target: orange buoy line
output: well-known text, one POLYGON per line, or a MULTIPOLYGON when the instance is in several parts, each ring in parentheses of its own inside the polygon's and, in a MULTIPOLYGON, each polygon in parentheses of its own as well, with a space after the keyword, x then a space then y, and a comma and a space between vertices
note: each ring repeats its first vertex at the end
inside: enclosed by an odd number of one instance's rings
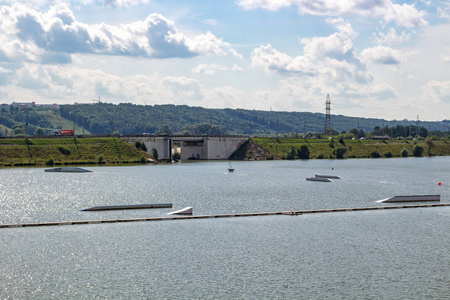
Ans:
POLYGON ((224 214, 210 215, 186 216, 155 217, 145 218, 123 219, 95 220, 68 221, 54 222, 25 223, 13 224, 0 224, 0 228, 34 227, 49 226, 75 225, 90 224, 114 223, 127 222, 158 221, 173 220, 201 219, 212 218, 242 217, 257 216, 282 215, 297 215, 318 213, 341 212, 359 211, 378 210, 392 209, 415 208, 440 207, 450 206, 450 203, 438 203, 434 204, 420 204, 412 205, 390 206, 365 207, 355 208, 338 208, 328 209, 306 210, 293 211, 273 212, 245 213, 224 214))

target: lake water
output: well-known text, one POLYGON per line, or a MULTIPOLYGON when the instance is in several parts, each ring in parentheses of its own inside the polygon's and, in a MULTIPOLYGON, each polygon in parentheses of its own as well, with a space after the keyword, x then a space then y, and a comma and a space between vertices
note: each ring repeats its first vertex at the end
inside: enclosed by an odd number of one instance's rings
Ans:
MULTIPOLYGON (((450 207, 347 212, 294 216, 263 216, 259 217, 81 225, 67 226, 0 229, 0 299, 208 299, 212 298, 269 299, 279 298, 302 299, 348 298, 357 299, 448 299, 450 295, 450 207)), ((93 173, 45 173, 43 168, 0 169, 0 223, 17 223, 155 217, 165 216, 167 212, 189 206, 193 207, 194 215, 376 206, 393 205, 374 202, 394 195, 439 194, 443 203, 450 203, 450 157, 420 158, 241 162, 233 162, 235 173, 227 173, 228 162, 206 162, 116 167, 85 167, 93 173), (78 209, 99 205, 132 204, 141 203, 173 203, 173 209, 156 209, 92 212, 82 212, 78 209), (316 174, 335 174, 344 178, 330 183, 307 182, 305 178, 316 174)))

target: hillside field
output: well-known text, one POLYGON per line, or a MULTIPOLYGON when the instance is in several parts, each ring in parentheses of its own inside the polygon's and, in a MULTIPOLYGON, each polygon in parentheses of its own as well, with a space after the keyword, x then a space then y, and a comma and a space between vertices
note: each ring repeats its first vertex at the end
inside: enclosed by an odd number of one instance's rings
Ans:
MULTIPOLYGON (((431 139, 423 140, 357 140, 347 139, 343 140, 331 139, 288 139, 266 138, 252 138, 251 142, 258 147, 265 150, 270 155, 265 158, 274 159, 296 159, 301 158, 301 149, 307 147, 310 159, 349 158, 366 158, 416 156, 445 156, 450 155, 450 141, 432 141, 431 139), (415 154, 415 146, 424 149, 420 155, 415 154)), ((251 159, 252 153, 248 153, 244 156, 251 159)), ((254 152, 254 147, 249 147, 253 150, 248 150, 254 152)))
POLYGON ((138 163, 146 160, 150 155, 143 151, 139 150, 133 145, 127 143, 118 138, 31 138, 27 140, 24 138, 16 139, 0 139, 0 166, 25 166, 83 164, 109 164, 138 163))

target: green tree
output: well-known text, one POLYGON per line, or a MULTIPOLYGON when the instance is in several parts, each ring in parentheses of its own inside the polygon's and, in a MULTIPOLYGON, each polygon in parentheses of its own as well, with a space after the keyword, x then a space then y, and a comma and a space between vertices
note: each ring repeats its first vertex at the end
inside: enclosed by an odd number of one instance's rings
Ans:
POLYGON ((17 124, 12 127, 12 131, 14 136, 25 136, 25 130, 24 126, 20 124, 17 124))
POLYGON ((167 125, 164 125, 162 130, 160 129, 159 129, 155 131, 155 135, 172 135, 173 133, 172 129, 167 125))
POLYGON ((140 149, 146 152, 147 152, 148 149, 147 148, 144 142, 142 142, 140 149))
POLYGON ((380 158, 381 156, 379 152, 375 150, 371 152, 370 151, 370 156, 373 158, 380 158))
POLYGON ((70 149, 67 148, 63 146, 58 146, 58 150, 59 150, 61 154, 68 156, 72 154, 71 153, 70 149))
POLYGON ((202 123, 203 124, 199 124, 186 126, 182 129, 182 134, 185 135, 205 135, 220 136, 222 133, 219 127, 219 126, 202 123))
POLYGON ((156 159, 158 159, 158 152, 156 148, 152 148, 151 152, 152 156, 156 159))
POLYGON ((409 153, 407 149, 403 149, 401 152, 401 155, 402 157, 406 157, 410 154, 409 153))
POLYGON ((35 132, 34 135, 37 136, 43 136, 44 134, 44 132, 42 128, 38 127, 35 132))
POLYGON ((344 147, 340 147, 333 151, 336 157, 336 158, 341 159, 342 159, 347 151, 348 150, 344 147))
POLYGON ((335 144, 334 139, 331 139, 329 143, 329 147, 334 148, 335 146, 335 144))
POLYGON ((310 157, 310 153, 309 149, 306 145, 302 145, 298 151, 297 152, 297 156, 301 159, 309 159, 310 157))
POLYGON ((393 157, 393 154, 389 151, 384 153, 384 157, 390 158, 393 157))
POLYGON ((142 145, 140 141, 136 141, 135 143, 135 147, 138 149, 139 149, 143 146, 142 145))
POLYGON ((292 148, 288 153, 286 157, 286 159, 290 160, 294 160, 296 156, 296 152, 294 148, 292 148))
POLYGON ((420 145, 415 145, 413 149, 413 154, 415 157, 419 157, 422 156, 423 152, 424 152, 424 148, 420 145))

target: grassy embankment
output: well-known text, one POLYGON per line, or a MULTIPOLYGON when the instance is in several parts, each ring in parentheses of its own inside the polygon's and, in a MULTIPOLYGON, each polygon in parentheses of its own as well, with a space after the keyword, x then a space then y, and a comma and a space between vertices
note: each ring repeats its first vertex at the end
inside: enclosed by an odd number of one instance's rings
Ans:
POLYGON ((288 139, 266 138, 251 138, 253 143, 269 152, 271 156, 283 159, 289 158, 293 159, 297 159, 302 146, 308 147, 309 153, 309 158, 315 159, 340 158, 397 157, 414 156, 414 147, 418 146, 423 148, 423 152, 419 156, 445 156, 450 155, 450 141, 437 141, 429 139, 425 140, 357 140, 345 139, 340 142, 336 139, 331 140, 327 139, 288 139), (288 156, 291 152, 291 157, 288 156))
POLYGON ((49 165, 90 164, 110 164, 137 163, 145 161, 149 157, 148 153, 139 150, 133 145, 125 142, 118 138, 38 138, 36 139, 30 138, 27 143, 24 137, 19 139, 0 139, 0 166, 20 166, 49 165))

